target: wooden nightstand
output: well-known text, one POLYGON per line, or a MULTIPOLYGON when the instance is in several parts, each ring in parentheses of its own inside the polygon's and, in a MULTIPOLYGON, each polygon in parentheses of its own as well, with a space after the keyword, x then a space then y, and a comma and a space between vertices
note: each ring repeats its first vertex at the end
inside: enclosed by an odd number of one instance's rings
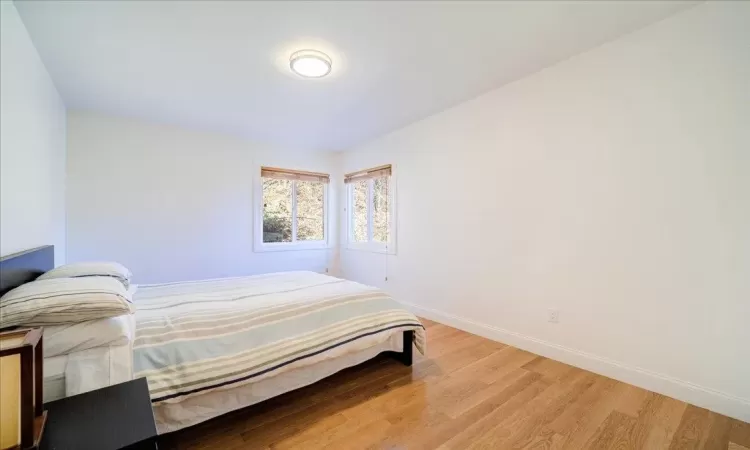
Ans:
POLYGON ((84 450, 157 449, 157 433, 146 378, 138 379, 58 400, 45 404, 48 416, 40 450, 84 450))

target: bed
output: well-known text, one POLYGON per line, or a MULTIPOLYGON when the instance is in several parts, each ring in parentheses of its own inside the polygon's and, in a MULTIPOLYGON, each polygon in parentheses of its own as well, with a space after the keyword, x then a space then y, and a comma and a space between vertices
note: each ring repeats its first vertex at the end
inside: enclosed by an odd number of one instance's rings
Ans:
MULTIPOLYGON (((44 401, 46 402, 100 388, 132 379, 133 375, 132 362, 132 343, 135 338, 135 318, 130 315, 80 323, 72 323, 56 326, 44 327, 44 356, 43 363, 44 385, 44 401)), ((39 247, 0 258, 0 296, 16 287, 32 281, 54 267, 54 246, 39 247)))
MULTIPOLYGON (((45 399, 87 391, 135 377, 147 377, 158 430, 162 434, 180 429, 313 383, 346 368, 359 364, 382 353, 388 353, 406 365, 411 365, 413 346, 423 353, 426 346, 424 328, 418 319, 380 290, 349 281, 311 272, 286 272, 256 276, 139 286, 133 298, 137 310, 133 316, 45 329, 45 348, 54 351, 45 355, 45 399)), ((1 292, 30 281, 53 265, 53 247, 47 246, 0 260, 1 292)))

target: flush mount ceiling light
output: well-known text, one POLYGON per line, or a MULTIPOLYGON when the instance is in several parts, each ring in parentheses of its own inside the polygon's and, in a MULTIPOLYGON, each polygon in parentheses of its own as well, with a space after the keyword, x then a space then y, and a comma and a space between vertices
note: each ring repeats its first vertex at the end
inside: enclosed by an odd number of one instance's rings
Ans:
POLYGON ((332 62, 330 58, 325 54, 319 51, 313 50, 300 50, 292 54, 290 58, 290 67, 293 72, 303 77, 310 78, 320 78, 329 74, 331 70, 332 62))

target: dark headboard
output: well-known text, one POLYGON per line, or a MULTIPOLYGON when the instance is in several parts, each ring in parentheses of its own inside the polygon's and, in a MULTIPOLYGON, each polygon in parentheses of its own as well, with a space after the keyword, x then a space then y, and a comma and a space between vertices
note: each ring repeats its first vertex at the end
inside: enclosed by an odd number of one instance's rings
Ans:
POLYGON ((33 280, 43 273, 54 268, 54 245, 47 245, 9 255, 4 257, 0 258, 0 297, 8 291, 16 287, 33 280))

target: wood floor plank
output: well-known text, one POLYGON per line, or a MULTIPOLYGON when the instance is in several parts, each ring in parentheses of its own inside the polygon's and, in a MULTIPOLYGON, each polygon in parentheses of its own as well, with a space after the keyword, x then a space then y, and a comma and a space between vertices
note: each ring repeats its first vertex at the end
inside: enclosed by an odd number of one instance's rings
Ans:
POLYGON ((667 397, 664 397, 660 405, 653 418, 655 423, 649 432, 645 442, 641 448, 645 449, 662 450, 667 450, 672 442, 673 437, 681 422, 682 417, 687 406, 687 403, 667 397))
POLYGON ((728 445, 727 450, 750 450, 750 447, 746 447, 739 444, 733 443, 735 442, 730 442, 728 445))
POLYGON ((709 416, 710 416, 711 423, 707 438, 705 443, 702 449, 709 450, 723 450, 728 447, 732 424, 732 419, 718 413, 710 412, 709 416))
POLYGON ((502 421, 520 409, 550 386, 548 382, 539 378, 539 379, 514 396, 502 405, 483 417, 466 424, 466 428, 457 432, 454 436, 445 442, 444 447, 458 449, 465 449, 477 444, 486 445, 494 445, 494 441, 503 439, 507 436, 497 436, 489 433, 495 428, 496 424, 502 421), (478 442, 479 438, 484 438, 478 442))
POLYGON ((650 396, 657 395, 635 386, 630 385, 627 388, 627 392, 622 397, 621 402, 617 405, 616 410, 632 417, 638 417, 640 411, 650 396))
POLYGON ((460 349, 469 347, 475 344, 482 342, 482 338, 462 331, 448 330, 447 334, 441 337, 429 340, 429 350, 428 350, 430 359, 438 358, 443 355, 460 349))
POLYGON ((449 376, 433 383, 427 383, 423 381, 416 382, 391 391, 358 406, 349 409, 344 413, 349 417, 364 415, 375 417, 382 417, 392 412, 398 412, 403 409, 419 403, 425 409, 443 412, 451 408, 466 397, 484 391, 487 385, 481 381, 471 378, 449 376))
POLYGON ((581 448, 596 450, 618 449, 627 448, 634 448, 629 445, 628 438, 631 434, 636 423, 636 419, 615 409, 606 419, 586 444, 581 448))
POLYGON ((550 429, 546 427, 538 433, 526 446, 522 447, 523 449, 534 450, 560 450, 564 441, 564 436, 554 432, 550 429))
POLYGON ((531 386, 542 378, 539 374, 527 372, 511 384, 460 415, 456 419, 435 428, 428 434, 413 437, 408 448, 416 448, 433 449, 447 442, 472 426, 494 413, 501 417, 505 412, 510 411, 528 398, 529 394, 522 394, 531 386), (504 411, 495 412, 508 402, 521 394, 525 395, 504 411))
POLYGON ((599 429, 600 425, 609 417, 625 392, 627 385, 620 383, 616 383, 606 396, 597 398, 595 402, 586 410, 580 415, 574 425, 568 430, 563 431, 567 433, 563 448, 565 449, 578 450, 584 447, 599 429))
POLYGON ((520 366, 526 370, 538 373, 545 377, 555 380, 563 376, 572 370, 577 371, 582 370, 569 365, 540 356, 538 356, 527 364, 520 366))
POLYGON ((549 424, 549 428, 561 434, 568 435, 579 427, 580 423, 585 417, 591 411, 595 404, 603 398, 610 398, 613 390, 620 385, 617 381, 605 377, 597 376, 594 381, 594 385, 575 401, 552 422, 549 424))
POLYGON ((459 349, 454 350, 447 355, 451 356, 436 359, 435 362, 440 366, 444 373, 448 374, 468 366, 480 359, 482 359, 504 348, 483 338, 481 341, 472 342, 471 344, 459 349))
POLYGON ((670 446, 670 450, 682 450, 701 449, 708 436, 708 431, 711 424, 710 412, 708 410, 691 405, 689 405, 684 412, 681 422, 673 438, 670 446))
POLYGON ((455 419, 463 415, 468 411, 483 403, 488 399, 500 395, 530 373, 522 368, 516 368, 501 379, 496 382, 486 386, 486 388, 482 390, 458 399, 454 404, 447 407, 444 411, 448 416, 455 419))
POLYGON ((655 427, 658 421, 657 415, 665 397, 656 393, 645 391, 647 392, 637 409, 635 417, 636 421, 628 438, 630 448, 639 449, 643 449, 648 439, 650 433, 655 427))
POLYGON ((269 446, 275 449, 292 449, 304 447, 308 447, 312 441, 320 436, 326 436, 331 434, 333 430, 342 429, 345 424, 349 425, 349 419, 341 413, 338 413, 322 417, 314 421, 305 421, 302 426, 288 427, 281 433, 274 429, 268 429, 257 430, 250 434, 243 434, 243 437, 247 443, 264 447, 269 446))
POLYGON ((613 449, 622 450, 713 449, 750 450, 750 425, 685 403, 431 321, 426 321, 429 355, 416 358, 412 367, 406 367, 392 359, 383 357, 343 371, 315 384, 160 438, 160 449, 206 450, 301 449, 307 450, 394 449, 418 450, 483 448, 490 449, 613 449))
POLYGON ((750 447, 750 424, 736 420, 734 420, 732 426, 730 434, 730 442, 746 447, 750 447))
POLYGON ((496 353, 489 357, 482 360, 476 365, 472 367, 467 367, 466 370, 476 371, 480 379, 486 383, 491 384, 500 379, 512 371, 535 359, 537 356, 531 353, 513 347, 509 347, 501 351, 496 353))
POLYGON ((567 407, 583 393, 593 385, 595 376, 588 372, 578 369, 567 374, 515 413, 498 424, 490 433, 501 436, 505 436, 501 445, 505 448, 523 448, 531 443, 536 436, 545 432, 545 426, 558 417, 563 411, 567 407))
POLYGON ((388 415, 386 418, 391 424, 385 437, 372 444, 369 448, 399 448, 413 437, 430 433, 437 427, 448 422, 452 419, 443 413, 424 405, 411 405, 411 406, 396 413, 388 415))
POLYGON ((423 318, 422 317, 421 322, 425 327, 427 329, 429 329, 434 326, 439 325, 439 323, 428 319, 423 318))
POLYGON ((462 338, 470 336, 472 334, 441 324, 436 325, 425 329, 425 333, 430 344, 435 344, 437 345, 442 342, 446 343, 450 341, 456 341, 462 338))
MULTIPOLYGON (((337 440, 331 442, 326 448, 331 449, 365 449, 375 445, 386 438, 392 425, 386 419, 379 419, 370 422, 365 426, 353 430, 345 436, 337 440)), ((305 449, 308 447, 300 447, 305 449)))

